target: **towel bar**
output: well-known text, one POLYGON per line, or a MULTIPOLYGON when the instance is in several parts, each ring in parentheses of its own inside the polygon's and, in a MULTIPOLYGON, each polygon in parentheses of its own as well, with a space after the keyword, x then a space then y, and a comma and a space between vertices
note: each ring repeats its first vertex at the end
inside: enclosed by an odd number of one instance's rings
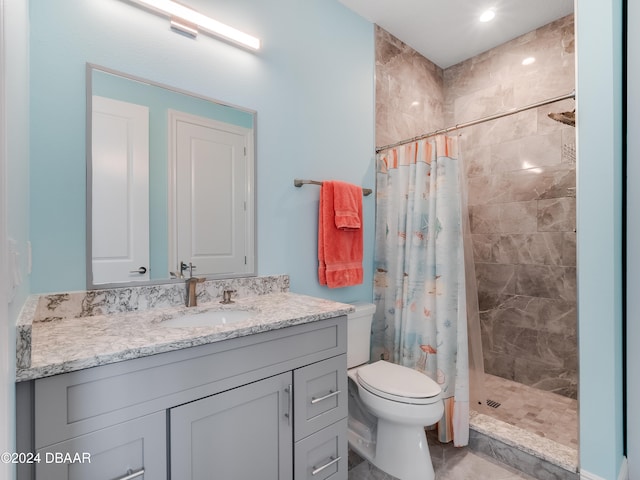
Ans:
MULTIPOLYGON (((324 183, 320 181, 310 180, 294 179, 294 186, 297 187, 302 187, 302 185, 306 184, 321 185, 324 183)), ((362 188, 363 194, 365 196, 369 196, 372 192, 372 190, 368 188, 362 188)))

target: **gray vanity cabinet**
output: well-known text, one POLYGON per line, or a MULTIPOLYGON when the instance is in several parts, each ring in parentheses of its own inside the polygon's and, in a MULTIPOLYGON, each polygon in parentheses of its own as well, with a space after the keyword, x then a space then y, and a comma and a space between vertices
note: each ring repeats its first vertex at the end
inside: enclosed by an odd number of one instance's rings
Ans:
POLYGON ((110 480, 124 478, 142 480, 179 480, 219 478, 226 480, 264 479, 283 480, 347 480, 346 419, 347 415, 346 344, 346 320, 343 316, 86 369, 17 384, 19 425, 17 443, 23 451, 57 454, 91 453, 91 464, 47 463, 20 466, 17 480, 110 480))
POLYGON ((36 478, 50 480, 123 479, 166 479, 166 425, 164 411, 146 416, 40 449, 40 463, 36 463, 36 478))
POLYGON ((216 478, 231 480, 255 479, 268 480, 283 480, 292 478, 292 444, 291 425, 292 399, 289 395, 291 388, 291 372, 276 376, 170 409, 171 479, 210 480, 214 471, 216 478))
POLYGON ((345 433, 347 429, 347 364, 346 353, 332 358, 297 369, 293 372, 294 382, 294 436, 295 444, 294 448, 295 464, 294 479, 299 480, 338 480, 347 478, 347 441, 345 433))

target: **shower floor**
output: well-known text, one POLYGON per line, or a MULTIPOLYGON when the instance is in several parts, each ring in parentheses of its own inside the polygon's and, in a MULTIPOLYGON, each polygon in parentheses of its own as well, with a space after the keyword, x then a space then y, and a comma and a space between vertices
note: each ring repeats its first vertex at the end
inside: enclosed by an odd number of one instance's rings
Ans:
POLYGON ((501 404, 496 408, 487 407, 485 414, 501 421, 574 449, 578 449, 578 422, 577 401, 551 392, 541 390, 485 373, 485 390, 488 399, 501 404))

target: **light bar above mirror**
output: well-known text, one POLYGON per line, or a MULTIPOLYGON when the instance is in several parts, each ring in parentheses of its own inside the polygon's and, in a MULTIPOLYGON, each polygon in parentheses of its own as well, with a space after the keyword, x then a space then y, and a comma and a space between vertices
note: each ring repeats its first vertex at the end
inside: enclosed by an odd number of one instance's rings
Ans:
POLYGON ((130 3, 135 3, 159 13, 168 16, 171 22, 171 27, 191 36, 195 36, 201 31, 221 38, 243 47, 253 50, 258 50, 261 46, 261 40, 255 37, 198 12, 186 6, 170 0, 129 0, 130 3))

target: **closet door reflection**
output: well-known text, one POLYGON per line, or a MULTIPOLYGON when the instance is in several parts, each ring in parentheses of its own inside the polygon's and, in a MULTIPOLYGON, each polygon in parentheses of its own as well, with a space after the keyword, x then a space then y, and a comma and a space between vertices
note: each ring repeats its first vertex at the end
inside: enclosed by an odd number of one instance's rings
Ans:
POLYGON ((217 274, 224 275, 248 271, 248 257, 250 253, 249 216, 247 205, 249 198, 247 156, 251 141, 251 131, 237 126, 175 111, 170 111, 170 135, 174 140, 175 148, 170 147, 170 164, 175 176, 175 194, 170 196, 170 201, 175 201, 173 220, 170 225, 171 235, 175 242, 174 255, 170 264, 178 270, 180 263, 196 265, 195 273, 199 275, 217 274))
POLYGON ((92 261, 93 283, 98 284, 149 280, 149 122, 149 112, 146 106, 93 95, 92 138, 92 196, 92 261))

